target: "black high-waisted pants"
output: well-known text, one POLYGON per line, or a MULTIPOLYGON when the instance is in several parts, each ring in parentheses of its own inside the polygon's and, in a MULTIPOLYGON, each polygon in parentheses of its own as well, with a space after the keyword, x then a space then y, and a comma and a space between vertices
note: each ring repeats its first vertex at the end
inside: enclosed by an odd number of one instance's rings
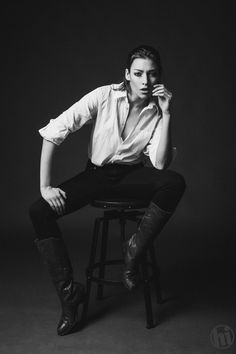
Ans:
POLYGON ((185 181, 182 175, 172 170, 159 170, 153 167, 145 167, 142 163, 134 165, 114 164, 107 164, 101 167, 93 164, 89 159, 85 170, 81 172, 57 186, 66 192, 65 207, 64 215, 58 215, 42 197, 36 200, 29 208, 29 214, 35 230, 36 238, 41 239, 52 237, 62 237, 61 232, 57 224, 56 220, 81 208, 90 203, 94 198, 114 196, 129 198, 139 198, 152 201, 162 209, 168 211, 174 211, 184 192, 186 187, 185 181))

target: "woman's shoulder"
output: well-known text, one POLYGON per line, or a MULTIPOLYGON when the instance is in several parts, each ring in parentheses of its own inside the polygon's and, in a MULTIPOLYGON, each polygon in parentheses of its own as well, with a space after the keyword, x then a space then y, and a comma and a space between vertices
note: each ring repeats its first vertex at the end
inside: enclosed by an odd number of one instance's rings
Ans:
POLYGON ((121 88, 123 87, 122 84, 124 83, 110 83, 112 84, 103 85, 96 88, 92 91, 89 93, 96 95, 96 96, 104 99, 108 99, 114 97, 116 97, 119 92, 125 91, 121 88))
POLYGON ((124 91, 125 87, 124 89, 124 83, 123 82, 119 83, 111 84, 111 89, 115 91, 124 91))
POLYGON ((123 82, 119 83, 113 83, 100 86, 95 89, 96 90, 104 92, 117 91, 123 91, 123 82))

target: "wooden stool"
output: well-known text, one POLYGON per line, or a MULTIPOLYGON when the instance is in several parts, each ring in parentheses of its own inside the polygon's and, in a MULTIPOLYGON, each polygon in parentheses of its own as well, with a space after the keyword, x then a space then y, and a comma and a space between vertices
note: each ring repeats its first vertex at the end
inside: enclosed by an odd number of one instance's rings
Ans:
MULTIPOLYGON (((95 220, 89 262, 86 272, 87 285, 87 298, 83 308, 83 323, 86 323, 89 302, 92 282, 97 283, 97 299, 102 299, 103 297, 104 285, 122 285, 121 280, 105 279, 105 272, 106 266, 120 264, 124 263, 123 259, 113 259, 107 260, 107 248, 109 232, 109 223, 111 220, 118 219, 120 224, 120 230, 121 250, 125 239, 125 225, 128 220, 135 222, 138 226, 144 213, 145 212, 138 209, 146 208, 149 204, 149 201, 137 200, 127 200, 114 198, 112 199, 99 199, 93 201, 90 205, 97 208, 105 209, 102 217, 97 217, 95 220), (102 228, 101 237, 101 243, 99 261, 96 262, 98 245, 100 233, 100 228, 102 228), (98 276, 94 276, 94 270, 98 268, 98 276)), ((158 304, 162 303, 162 299, 159 278, 160 271, 156 261, 155 250, 152 242, 144 254, 144 257, 140 265, 141 275, 141 282, 143 283, 144 297, 146 313, 146 328, 149 329, 155 327, 153 319, 152 307, 151 290, 150 286, 151 280, 154 280, 156 299, 158 304), (150 270, 152 271, 150 275, 150 270)))

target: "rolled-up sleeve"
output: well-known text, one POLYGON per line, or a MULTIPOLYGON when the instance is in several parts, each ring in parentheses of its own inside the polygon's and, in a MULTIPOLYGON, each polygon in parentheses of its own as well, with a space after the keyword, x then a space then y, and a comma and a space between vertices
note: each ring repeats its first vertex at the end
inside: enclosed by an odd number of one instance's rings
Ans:
MULTIPOLYGON (((156 128, 155 128, 151 138, 143 151, 143 153, 147 156, 149 156, 151 162, 154 167, 158 169, 161 169, 161 167, 158 162, 156 157, 157 153, 157 151, 161 135, 162 125, 163 120, 161 119, 159 119, 156 128)), ((172 147, 172 158, 171 163, 175 160, 177 153, 177 149, 176 147, 172 147)))
POLYGON ((54 119, 50 119, 49 123, 45 126, 38 130, 39 134, 45 139, 51 141, 57 145, 59 145, 64 141, 68 134, 74 132, 78 130, 85 124, 90 122, 97 117, 98 106, 102 96, 102 87, 99 87, 85 95, 78 101, 56 118, 54 119))

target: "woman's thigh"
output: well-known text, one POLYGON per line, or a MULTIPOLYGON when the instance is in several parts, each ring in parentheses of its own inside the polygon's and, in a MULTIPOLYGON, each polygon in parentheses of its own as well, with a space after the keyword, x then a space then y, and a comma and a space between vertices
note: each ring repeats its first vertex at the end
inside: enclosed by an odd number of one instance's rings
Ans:
POLYGON ((127 173, 121 180, 117 185, 113 186, 109 189, 108 194, 114 197, 125 198, 132 198, 151 199, 154 194, 159 190, 175 189, 178 188, 185 189, 185 182, 183 176, 177 172, 169 169, 165 170, 159 170, 155 168, 141 166, 141 167, 127 173))
POLYGON ((38 217, 39 218, 57 219, 63 216, 79 209, 90 203, 93 199, 102 196, 103 194, 108 188, 113 186, 115 182, 107 177, 105 173, 101 169, 97 170, 90 168, 89 170, 88 168, 83 171, 70 178, 63 182, 57 185, 56 187, 62 189, 66 194, 65 205, 65 209, 63 215, 58 215, 50 206, 44 199, 41 195, 30 207, 30 214, 34 219, 38 217))

